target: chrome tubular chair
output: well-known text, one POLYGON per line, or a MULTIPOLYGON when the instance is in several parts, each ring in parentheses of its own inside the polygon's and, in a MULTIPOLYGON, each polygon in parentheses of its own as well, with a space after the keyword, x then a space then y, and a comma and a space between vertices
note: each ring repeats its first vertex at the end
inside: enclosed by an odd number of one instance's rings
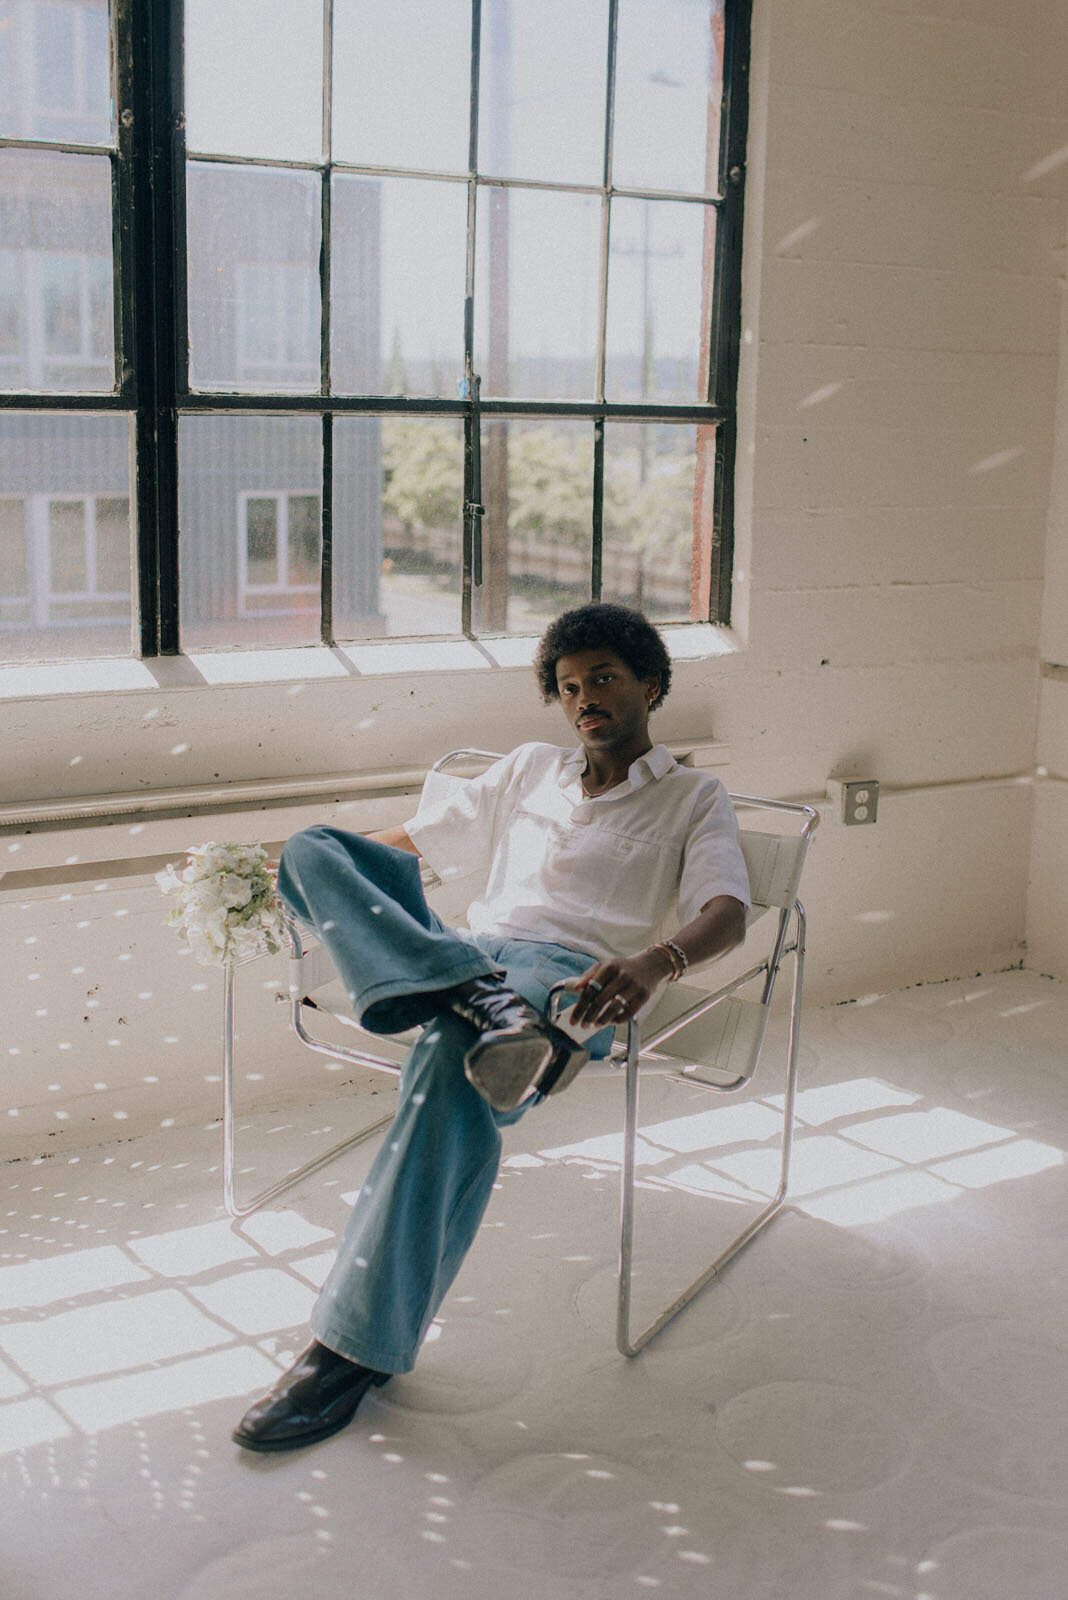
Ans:
MULTIPOLYGON (((328 1149, 247 1200, 239 1202, 236 1195, 236 1129, 235 1084, 236 1042, 235 1011, 236 967, 259 958, 252 956, 225 969, 223 1048, 223 1198, 226 1211, 233 1218, 240 1221, 392 1122, 392 1113, 328 1149)), ((298 994, 291 984, 291 1021, 297 1035, 309 1049, 400 1076, 399 1064, 342 1046, 330 1046, 309 1036, 302 1023, 302 1008, 317 1005, 309 999, 312 991, 336 975, 320 945, 304 950, 298 926, 287 916, 286 929, 290 943, 290 969, 303 972, 298 994), (327 966, 331 969, 316 981, 316 969, 327 966)))
POLYGON ((787 1192, 793 1133, 804 964, 806 921, 798 890, 808 844, 820 818, 812 807, 731 793, 735 808, 769 811, 796 823, 796 832, 783 836, 740 827, 741 843, 749 874, 752 906, 748 919, 749 927, 770 910, 778 913, 771 944, 763 958, 717 989, 703 993, 684 983, 668 986, 650 1014, 628 1025, 625 1048, 625 1117, 621 1187, 621 1207, 616 1339, 621 1354, 636 1356, 736 1256, 766 1227, 783 1206, 787 1192), (637 1334, 632 1331, 631 1302, 640 1062, 676 1061, 675 1078, 721 1096, 738 1093, 753 1080, 761 1056, 774 988, 782 960, 794 957, 785 1067, 779 1176, 777 1189, 760 1212, 652 1322, 637 1334), (753 998, 741 998, 740 990, 753 989, 753 998))
MULTIPOLYGON (((625 1082, 616 1343, 622 1355, 636 1356, 736 1256, 766 1227, 783 1206, 788 1186, 796 1094, 806 921, 798 892, 807 849, 820 817, 813 807, 732 793, 730 798, 739 811, 773 814, 788 832, 763 832, 740 823, 741 844, 749 875, 752 903, 748 926, 772 911, 777 914, 765 956, 716 990, 703 989, 693 978, 665 987, 649 1013, 621 1028, 610 1059, 600 1066, 625 1082), (754 1079, 762 1051, 780 964, 793 957, 785 1068, 779 1179, 776 1190, 762 1209, 698 1276, 646 1328, 634 1333, 631 1313, 640 1066, 644 1062, 680 1082, 720 1095, 737 1094, 754 1079)), ((289 921, 291 1019, 295 1033, 308 1048, 342 1061, 399 1076, 400 1061, 376 1053, 386 1041, 361 1034, 361 1044, 344 1045, 311 1034, 304 1018, 307 1009, 331 1015, 338 1023, 356 1029, 343 987, 323 947, 306 943, 306 936, 289 921)), ((388 1115, 322 1154, 239 1208, 234 1200, 234 1144, 232 984, 230 977, 224 1061, 224 1192, 227 1209, 235 1218, 246 1215, 389 1124, 388 1115)), ((428 774, 423 793, 434 797, 498 756, 493 752, 463 748, 441 757, 428 774)), ((439 880, 424 866, 424 883, 431 891, 439 880)))

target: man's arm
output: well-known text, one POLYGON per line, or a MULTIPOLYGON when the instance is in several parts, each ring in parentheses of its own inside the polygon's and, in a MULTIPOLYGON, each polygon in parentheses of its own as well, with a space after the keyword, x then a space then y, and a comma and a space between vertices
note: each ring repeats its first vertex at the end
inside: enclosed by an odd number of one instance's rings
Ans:
POLYGON ((402 826, 389 829, 381 830, 368 833, 366 837, 374 841, 378 842, 419 855, 418 849, 402 826))
MULTIPOLYGON (((673 974, 674 966, 664 949, 653 946, 634 957, 597 963, 578 979, 581 992, 572 1013, 572 1020, 580 1025, 617 1023, 632 1018, 648 1000, 659 983, 673 974)), ((728 952, 745 940, 746 912, 742 902, 730 895, 718 895, 706 902, 696 917, 672 936, 672 942, 682 949, 690 964, 695 966, 728 952)))

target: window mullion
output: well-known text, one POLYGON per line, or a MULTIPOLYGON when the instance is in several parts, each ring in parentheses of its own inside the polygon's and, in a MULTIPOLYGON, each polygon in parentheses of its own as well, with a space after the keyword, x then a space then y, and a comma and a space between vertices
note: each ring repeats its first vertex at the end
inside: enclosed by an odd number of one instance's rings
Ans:
POLYGON ((322 417, 322 490, 321 513, 321 640, 323 644, 332 645, 334 641, 333 598, 333 415, 327 411, 322 417))
POLYGON ((740 0, 726 8, 724 47, 721 139, 720 192, 726 197, 718 216, 710 354, 710 398, 728 413, 716 433, 715 468, 710 584, 711 620, 727 626, 731 616, 734 518, 734 479, 737 438, 736 404, 741 330, 741 264, 745 163, 748 125, 748 68, 750 53, 751 0, 740 0))
POLYGON ((159 564, 159 652, 164 655, 179 653, 179 591, 178 392, 188 389, 188 347, 186 313, 184 70, 184 0, 152 0, 149 10, 161 12, 153 31, 155 64, 153 90, 153 145, 155 224, 154 267, 157 489, 159 564))
MULTIPOLYGON (((618 0, 609 0, 605 104, 603 185, 599 273, 599 312, 596 359, 596 396, 603 403, 605 396, 607 345, 607 312, 613 171, 613 147, 618 18, 618 0)), ((594 443, 592 505, 590 595, 592 601, 600 601, 603 583, 604 419, 603 414, 594 419, 594 443)))
POLYGON ((727 7, 725 24, 719 179, 723 201, 718 210, 712 304, 709 374, 709 401, 733 411, 736 395, 741 319, 741 262, 745 165, 748 116, 748 74, 750 15, 749 0, 727 7))
POLYGON ((175 300, 184 282, 184 270, 176 255, 174 219, 175 141, 181 149, 181 130, 175 126, 175 92, 177 79, 180 106, 182 0, 118 0, 118 23, 125 32, 122 53, 129 57, 128 99, 120 92, 120 126, 125 135, 132 128, 131 156, 133 204, 132 265, 133 348, 137 380, 135 493, 138 536, 138 629, 141 655, 178 653, 177 456, 175 300))
POLYGON ((600 417, 594 421, 594 449, 593 468, 591 576, 590 599, 595 602, 601 599, 603 580, 603 513, 604 491, 604 444, 605 434, 604 419, 600 417))
POLYGON ((604 132, 603 188, 601 221, 598 342, 596 357, 596 395, 602 401, 605 394, 606 330, 613 163, 614 108, 617 50, 617 28, 618 0, 609 0, 604 132))
MULTIPOLYGON (((331 345, 332 290, 331 285, 333 40, 333 0, 324 0, 322 156, 320 283, 321 309, 321 395, 327 400, 332 390, 331 345)), ((333 590, 333 414, 325 409, 322 419, 320 635, 322 644, 331 645, 334 641, 333 590)))
POLYGON ((473 586, 482 582, 481 559, 481 537, 482 533, 480 380, 474 371, 474 310, 478 140, 481 43, 481 0, 472 0, 471 23, 471 70, 469 91, 468 204, 467 208, 464 319, 464 467, 461 557, 461 628, 466 637, 473 637, 473 586))
POLYGON ((465 636, 473 637, 473 588, 481 586, 483 580, 482 561, 482 519, 484 512, 482 496, 480 376, 470 373, 467 385, 470 404, 464 422, 464 486, 462 563, 461 625, 465 636))

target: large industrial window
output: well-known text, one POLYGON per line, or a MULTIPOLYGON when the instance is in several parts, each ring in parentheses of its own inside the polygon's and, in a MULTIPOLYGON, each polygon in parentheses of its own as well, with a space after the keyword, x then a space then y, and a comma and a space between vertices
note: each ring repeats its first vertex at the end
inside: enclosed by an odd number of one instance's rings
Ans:
POLYGON ((112 653, 141 653, 370 638, 535 632, 561 607, 600 597, 639 605, 656 621, 728 620, 750 0, 132 0, 0 0, 0 658, 112 653))

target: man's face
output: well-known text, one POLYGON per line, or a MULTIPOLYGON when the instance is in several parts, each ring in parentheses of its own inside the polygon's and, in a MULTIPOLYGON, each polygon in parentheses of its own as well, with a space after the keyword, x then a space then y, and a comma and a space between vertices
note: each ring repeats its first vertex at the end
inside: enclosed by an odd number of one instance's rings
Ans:
POLYGON ((568 719, 586 749, 607 752, 626 749, 633 745, 647 747, 649 706, 659 687, 658 678, 639 679, 614 651, 601 647, 559 657, 556 666, 556 678, 561 704, 568 719))

